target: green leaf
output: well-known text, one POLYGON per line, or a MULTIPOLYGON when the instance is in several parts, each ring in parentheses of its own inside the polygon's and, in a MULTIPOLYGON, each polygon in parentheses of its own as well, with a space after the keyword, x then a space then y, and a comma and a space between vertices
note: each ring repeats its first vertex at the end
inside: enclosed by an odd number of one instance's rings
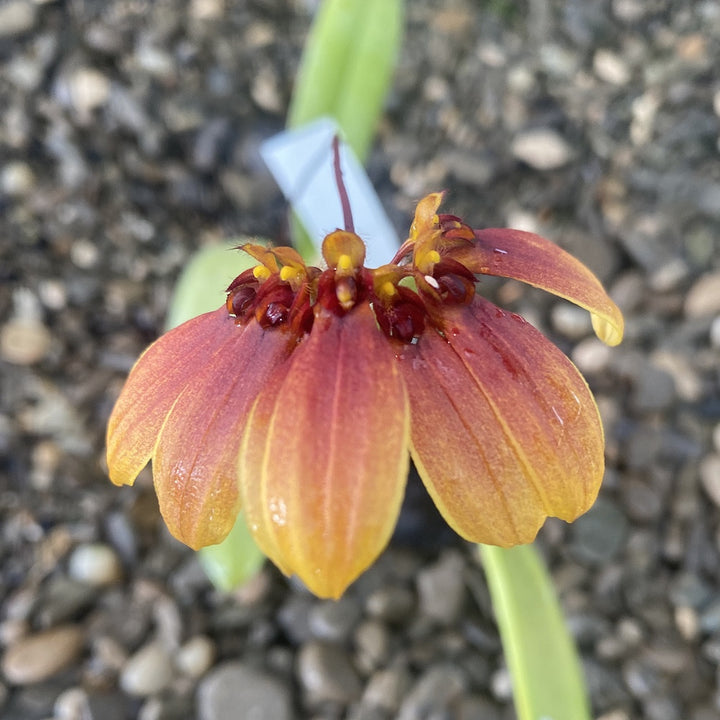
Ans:
POLYGON ((186 265, 176 284, 166 320, 166 329, 170 329, 196 316, 216 309, 225 303, 226 295, 225 290, 232 280, 244 270, 257 264, 255 260, 245 253, 236 249, 241 242, 235 241, 230 244, 208 246, 197 251, 186 265))
POLYGON ((539 555, 533 546, 527 545, 508 549, 489 546, 479 546, 508 665, 512 677, 516 711, 519 720, 590 720, 589 706, 582 672, 576 649, 565 624, 552 581, 539 555))
POLYGON ((345 139, 362 162, 366 157, 382 108, 402 41, 403 0, 325 0, 314 22, 305 48, 288 115, 288 126, 294 128, 325 115, 334 116, 344 133, 345 139))
POLYGON ((204 547, 198 551, 199 560, 206 574, 216 588, 222 591, 229 591, 251 578, 259 571, 265 560, 265 556, 259 549, 253 540, 242 512, 238 516, 233 528, 224 541, 216 545, 204 547))
MULTIPOLYGON (((342 129, 345 139, 362 163, 366 158, 390 83, 402 42, 404 7, 403 0, 325 0, 319 10, 306 43, 288 114, 288 128, 295 128, 323 116, 333 116, 342 129)), ((291 236, 296 247, 303 257, 311 261, 316 255, 313 243, 294 213, 291 217, 291 236)))

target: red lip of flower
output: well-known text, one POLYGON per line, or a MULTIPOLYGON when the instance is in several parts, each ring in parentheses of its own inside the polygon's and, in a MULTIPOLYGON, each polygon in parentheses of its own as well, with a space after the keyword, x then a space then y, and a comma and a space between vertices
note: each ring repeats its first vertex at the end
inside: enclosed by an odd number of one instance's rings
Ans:
POLYGON ((507 546, 530 542, 548 515, 571 521, 592 506, 604 473, 604 435, 595 402, 582 376, 559 350, 520 317, 497 307, 474 292, 477 275, 497 275, 530 283, 589 309, 597 335, 609 345, 620 343, 624 326, 621 314, 592 273, 558 246, 533 234, 505 229, 473 230, 454 215, 436 214, 443 195, 436 193, 420 201, 410 235, 391 263, 376 269, 364 268, 365 246, 354 233, 339 230, 327 236, 322 246, 327 269, 309 268, 292 248, 242 247, 259 262, 230 284, 226 307, 191 320, 158 339, 138 360, 115 406, 108 427, 108 463, 113 483, 131 484, 150 458, 161 511, 172 534, 195 549, 224 540, 241 508, 259 546, 285 574, 295 573, 319 596, 336 597, 379 556, 391 536, 400 509, 410 457, 442 515, 460 535, 470 541, 507 546))

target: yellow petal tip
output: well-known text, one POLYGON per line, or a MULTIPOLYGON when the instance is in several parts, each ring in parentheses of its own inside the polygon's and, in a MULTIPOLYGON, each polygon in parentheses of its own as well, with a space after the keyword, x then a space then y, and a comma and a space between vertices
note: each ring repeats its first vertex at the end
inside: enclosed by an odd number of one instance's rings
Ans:
POLYGON ((591 318, 593 329, 597 336, 602 342, 611 347, 619 345, 623 339, 624 325, 621 315, 618 312, 618 318, 616 318, 616 322, 612 322, 606 318, 592 313, 591 318))

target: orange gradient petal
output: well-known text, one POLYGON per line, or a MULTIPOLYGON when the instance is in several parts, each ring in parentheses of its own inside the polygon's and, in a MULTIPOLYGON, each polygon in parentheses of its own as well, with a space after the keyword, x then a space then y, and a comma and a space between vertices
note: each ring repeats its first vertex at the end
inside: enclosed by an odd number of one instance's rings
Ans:
POLYGON ((296 573, 317 596, 338 598, 355 578, 373 562, 389 541, 400 509, 408 468, 408 406, 398 364, 368 305, 361 305, 343 317, 319 313, 311 334, 296 349, 288 365, 260 395, 248 421, 239 460, 242 503, 247 522, 260 548, 287 574, 296 573))
POLYGON ((135 364, 117 400, 108 422, 107 437, 107 460, 111 481, 117 485, 133 484, 137 476, 151 458, 160 430, 171 408, 189 381, 197 374, 223 341, 237 328, 224 307, 190 320, 165 334, 148 347, 135 364))
POLYGON ((463 263, 474 273, 504 277, 519 280, 564 298, 586 309, 591 313, 594 330, 601 340, 611 346, 619 344, 623 338, 624 324, 621 312, 605 291, 600 282, 590 270, 578 260, 554 243, 535 234, 514 229, 482 229, 474 231, 477 242, 453 250, 453 258, 463 263))
POLYGON ((289 335, 281 330, 265 331, 255 321, 243 326, 232 325, 229 335, 204 364, 173 405, 161 430, 153 458, 153 476, 161 513, 171 533, 177 538, 194 549, 221 542, 234 526, 240 507, 237 474, 237 459, 244 426, 251 406, 273 371, 288 357, 291 341, 289 335))
POLYGON ((446 339, 435 333, 423 334, 417 345, 405 347, 400 358, 411 405, 411 453, 420 474, 441 513, 456 532, 470 541, 505 546, 531 542, 547 515, 571 521, 591 506, 599 490, 604 468, 604 438, 598 410, 585 381, 569 360, 535 329, 518 316, 507 313, 478 296, 471 305, 446 310, 446 339))

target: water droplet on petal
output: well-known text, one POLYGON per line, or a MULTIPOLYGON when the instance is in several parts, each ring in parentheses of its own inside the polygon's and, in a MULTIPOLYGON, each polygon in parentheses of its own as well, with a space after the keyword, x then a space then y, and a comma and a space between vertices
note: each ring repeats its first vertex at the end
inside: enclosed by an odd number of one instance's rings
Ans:
POLYGON ((268 508, 270 513, 270 517, 273 523, 280 527, 286 525, 287 521, 287 506, 283 499, 279 498, 271 498, 269 501, 268 508))

